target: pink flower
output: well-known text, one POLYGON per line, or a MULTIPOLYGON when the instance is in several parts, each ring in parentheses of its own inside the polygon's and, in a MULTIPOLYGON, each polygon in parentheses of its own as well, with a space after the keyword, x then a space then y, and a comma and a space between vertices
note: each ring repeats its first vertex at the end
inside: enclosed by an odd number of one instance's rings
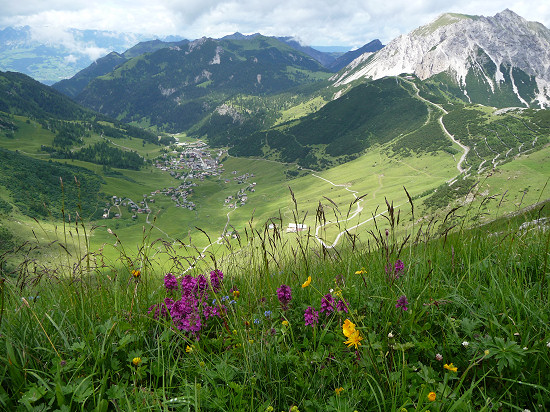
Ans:
POLYGON ((305 326, 309 325, 313 327, 318 324, 319 313, 313 307, 309 306, 306 310, 304 314, 305 326))
POLYGON ((410 304, 409 303, 405 295, 403 295, 397 299, 397 302, 395 306, 396 308, 400 308, 404 311, 407 311, 408 309, 406 305, 410 304))

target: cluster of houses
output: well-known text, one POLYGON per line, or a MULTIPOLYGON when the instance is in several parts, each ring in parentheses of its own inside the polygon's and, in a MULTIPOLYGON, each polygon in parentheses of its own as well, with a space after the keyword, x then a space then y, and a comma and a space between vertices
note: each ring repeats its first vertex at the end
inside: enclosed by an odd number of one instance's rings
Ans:
MULTIPOLYGON (((161 170, 167 172, 176 179, 183 181, 179 186, 166 188, 157 190, 143 196, 143 200, 137 203, 128 198, 123 199, 115 195, 107 202, 103 211, 103 219, 122 217, 121 207, 127 208, 132 214, 132 219, 137 219, 139 213, 151 214, 150 203, 155 203, 155 196, 162 195, 170 197, 177 207, 192 210, 196 210, 196 204, 189 199, 197 180, 202 181, 209 176, 220 176, 225 170, 221 161, 226 152, 222 150, 214 151, 209 149, 205 142, 200 141, 193 143, 177 143, 176 150, 162 155, 155 161, 155 166, 161 170)), ((238 184, 247 184, 235 194, 226 198, 224 205, 233 208, 245 205, 248 199, 248 192, 255 192, 256 182, 248 183, 249 179, 255 177, 253 173, 246 173, 239 175, 237 171, 232 171, 233 179, 225 179, 225 183, 231 183, 232 180, 238 184)))
POLYGON ((177 179, 186 180, 198 179, 202 181, 205 177, 212 176, 220 176, 223 171, 223 164, 219 163, 221 158, 225 152, 220 150, 215 158, 212 157, 211 151, 207 150, 207 145, 200 141, 195 143, 178 143, 177 149, 169 153, 165 153, 155 162, 155 166, 161 170, 168 172, 177 179))
POLYGON ((172 201, 176 202, 175 206, 185 208, 191 210, 195 210, 196 206, 194 202, 188 200, 188 196, 193 192, 193 187, 198 185, 195 183, 189 182, 185 182, 176 187, 170 187, 150 193, 153 195, 161 194, 170 197, 172 201))
POLYGON ((235 196, 230 195, 224 200, 224 205, 230 207, 228 208, 233 208, 239 206, 244 206, 248 200, 248 196, 245 192, 255 192, 256 182, 249 184, 246 188, 242 188, 237 192, 235 196))
POLYGON ((121 198, 115 195, 116 196, 112 196, 111 201, 106 203, 103 212, 102 218, 105 219, 112 218, 119 219, 122 215, 121 207, 126 208, 132 213, 132 218, 137 220, 137 214, 147 214, 151 213, 148 203, 155 203, 155 199, 144 195, 143 200, 138 203, 129 198, 121 198), (113 208, 117 211, 113 214, 111 213, 113 208))
MULTIPOLYGON (((247 182, 249 178, 252 178, 256 176, 252 173, 243 173, 245 174, 233 177, 233 180, 237 182, 238 184, 242 184, 247 182)), ((232 171, 232 174, 235 175, 239 172, 236 171, 232 171)), ((225 182, 228 183, 231 181, 227 179, 226 178, 225 182)), ((256 184, 257 183, 254 183, 254 187, 256 184)))

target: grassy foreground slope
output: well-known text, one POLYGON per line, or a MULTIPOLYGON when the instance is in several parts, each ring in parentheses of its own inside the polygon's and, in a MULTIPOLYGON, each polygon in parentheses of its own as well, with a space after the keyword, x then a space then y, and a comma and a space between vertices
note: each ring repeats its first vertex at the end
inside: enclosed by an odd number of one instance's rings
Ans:
MULTIPOLYGON (((548 296, 548 204, 543 204, 484 226, 443 235, 431 229, 410 230, 404 220, 377 218, 378 229, 354 242, 344 241, 334 249, 324 251, 304 234, 287 239, 275 233, 250 232, 249 247, 223 261, 212 261, 208 271, 193 270, 180 277, 180 268, 188 266, 169 244, 161 244, 162 253, 172 257, 172 274, 159 281, 168 272, 155 248, 142 248, 137 259, 130 258, 121 244, 119 260, 125 267, 109 265, 89 271, 85 265, 65 275, 47 268, 40 273, 19 272, 16 279, 7 278, 1 283, 2 313, 0 320, 0 404, 7 410, 57 409, 62 410, 174 410, 197 411, 251 410, 338 411, 371 410, 486 410, 511 409, 542 411, 550 407, 548 368, 550 364, 550 340, 548 296)), ((411 203, 403 214, 411 215, 411 203)), ((155 241, 145 238, 143 246, 155 241)))

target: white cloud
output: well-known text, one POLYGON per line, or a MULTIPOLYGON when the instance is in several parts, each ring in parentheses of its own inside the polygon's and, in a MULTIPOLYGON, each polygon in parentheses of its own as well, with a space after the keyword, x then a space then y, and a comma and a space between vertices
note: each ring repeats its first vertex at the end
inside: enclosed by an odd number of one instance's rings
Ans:
POLYGON ((450 0, 445 2, 438 0, 395 0, 382 4, 374 0, 263 0, 125 0, 48 0, 9 0, 0 2, 0 26, 15 25, 30 25, 47 38, 71 42, 64 33, 65 28, 93 29, 163 35, 173 34, 192 39, 204 36, 219 37, 237 31, 244 33, 259 32, 266 35, 295 36, 307 44, 360 46, 378 37, 386 43, 399 34, 406 33, 420 25, 428 23, 444 12, 453 12, 482 15, 492 15, 509 8, 529 20, 536 20, 550 27, 550 2, 517 0, 450 0))
POLYGON ((67 64, 75 64, 78 60, 78 58, 72 54, 71 54, 64 57, 64 62, 67 64))

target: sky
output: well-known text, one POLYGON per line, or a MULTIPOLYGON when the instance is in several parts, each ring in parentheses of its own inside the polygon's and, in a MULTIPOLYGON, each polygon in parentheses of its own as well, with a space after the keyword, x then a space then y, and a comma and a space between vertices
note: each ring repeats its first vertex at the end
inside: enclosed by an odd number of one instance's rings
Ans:
POLYGON ((444 12, 451 12, 490 16, 508 8, 526 19, 540 22, 550 28, 550 1, 542 0, 390 0, 384 3, 377 0, 46 0, 1 0, 0 5, 0 27, 30 25, 35 36, 53 41, 67 39, 66 28, 89 29, 151 34, 159 36, 176 35, 191 40, 205 36, 216 38, 236 32, 247 34, 258 32, 265 35, 294 37, 306 45, 359 47, 378 37, 384 44, 401 34, 405 34, 419 26, 428 23, 444 12))

